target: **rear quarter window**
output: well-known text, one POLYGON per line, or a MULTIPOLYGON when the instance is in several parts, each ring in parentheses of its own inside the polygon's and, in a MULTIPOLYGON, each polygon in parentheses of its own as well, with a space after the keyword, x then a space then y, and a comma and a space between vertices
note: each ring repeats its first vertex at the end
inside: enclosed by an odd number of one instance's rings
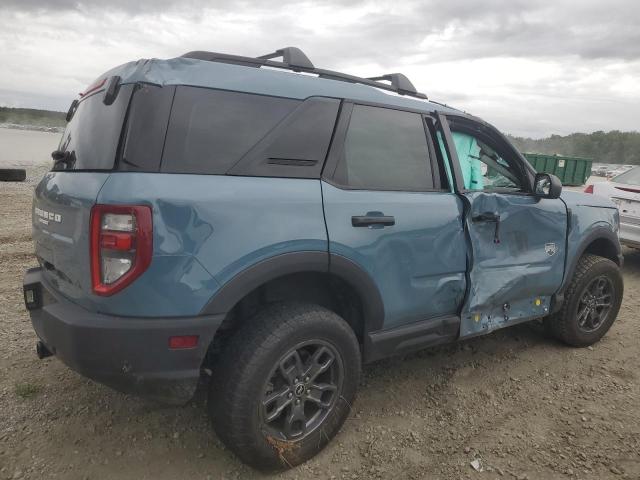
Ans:
POLYGON ((175 90, 175 86, 167 86, 163 87, 145 84, 137 85, 130 104, 128 117, 125 126, 124 144, 118 166, 118 171, 130 171, 157 172, 159 169, 170 112, 175 90))
POLYGON ((176 91, 167 133, 161 168, 162 172, 179 173, 224 174, 256 144, 296 108, 300 101, 290 99, 193 87, 179 86, 176 91))

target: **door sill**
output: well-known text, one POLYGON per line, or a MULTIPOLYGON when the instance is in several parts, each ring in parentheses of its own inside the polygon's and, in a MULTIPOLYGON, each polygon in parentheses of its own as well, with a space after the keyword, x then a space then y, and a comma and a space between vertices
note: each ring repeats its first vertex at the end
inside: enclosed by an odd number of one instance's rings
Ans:
POLYGON ((369 333, 365 339, 364 358, 365 363, 371 362, 394 355, 404 354, 420 350, 424 348, 455 341, 458 337, 461 320, 459 316, 442 316, 401 326, 369 333))

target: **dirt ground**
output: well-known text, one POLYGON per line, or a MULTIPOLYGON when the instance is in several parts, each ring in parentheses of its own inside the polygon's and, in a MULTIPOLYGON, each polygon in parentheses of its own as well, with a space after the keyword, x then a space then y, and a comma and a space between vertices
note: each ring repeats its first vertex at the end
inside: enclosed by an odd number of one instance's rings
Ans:
MULTIPOLYGON (((480 338, 366 366, 358 399, 340 434, 319 456, 302 466, 272 478, 399 479, 501 478, 534 479, 571 478, 640 478, 640 350, 638 320, 640 308, 640 253, 628 250, 624 270, 626 293, 620 316, 607 336, 593 348, 571 349, 545 337, 537 324, 521 325, 480 338), (477 458, 481 472, 470 465, 477 458)), ((168 408, 118 393, 79 376, 54 358, 39 361, 35 354, 36 338, 23 305, 21 285, 24 269, 35 264, 30 236, 31 190, 44 170, 30 167, 28 183, 19 184, 0 183, 0 479, 35 478, 229 479, 263 477, 240 463, 221 444, 211 429, 203 406, 197 402, 182 408, 168 408)))

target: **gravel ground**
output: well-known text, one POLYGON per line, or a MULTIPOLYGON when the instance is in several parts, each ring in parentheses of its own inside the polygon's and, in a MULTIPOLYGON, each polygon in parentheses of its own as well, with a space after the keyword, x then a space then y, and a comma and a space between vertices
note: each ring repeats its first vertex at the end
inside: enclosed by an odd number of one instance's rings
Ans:
MULTIPOLYGON (((318 456, 305 465, 271 478, 401 479, 497 478, 516 479, 591 478, 640 478, 640 413, 639 392, 640 350, 637 313, 640 308, 640 253, 627 250, 624 271, 626 294, 620 314, 610 333, 593 348, 571 349, 545 337, 537 324, 521 325, 476 339, 366 366, 359 395, 339 436, 318 456)), ((262 478, 238 462, 221 444, 210 428, 201 401, 182 408, 169 408, 124 395, 83 378, 53 358, 38 361, 34 350, 36 339, 23 306, 21 284, 24 269, 35 264, 30 236, 30 211, 32 187, 45 170, 29 166, 27 183, 0 183, 0 478, 133 478, 174 479, 262 478)))

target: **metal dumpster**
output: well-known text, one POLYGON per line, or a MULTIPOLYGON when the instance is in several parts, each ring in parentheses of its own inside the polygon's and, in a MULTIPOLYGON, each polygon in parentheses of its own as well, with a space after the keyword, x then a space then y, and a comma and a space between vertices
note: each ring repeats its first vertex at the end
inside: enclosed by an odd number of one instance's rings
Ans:
POLYGON ((533 153, 522 153, 537 172, 541 172, 550 173, 557 176, 561 181, 563 185, 574 186, 584 185, 591 174, 591 169, 593 160, 585 158, 557 155, 549 155, 533 153))

